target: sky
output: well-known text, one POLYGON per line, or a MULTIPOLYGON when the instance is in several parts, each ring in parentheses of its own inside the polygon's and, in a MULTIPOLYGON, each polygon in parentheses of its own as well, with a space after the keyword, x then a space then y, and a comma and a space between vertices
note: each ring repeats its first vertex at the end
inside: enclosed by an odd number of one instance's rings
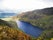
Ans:
POLYGON ((25 12, 23 11, 28 11, 32 10, 45 8, 48 7, 53 7, 53 0, 0 0, 0 10, 12 10, 16 12, 18 11, 25 12))

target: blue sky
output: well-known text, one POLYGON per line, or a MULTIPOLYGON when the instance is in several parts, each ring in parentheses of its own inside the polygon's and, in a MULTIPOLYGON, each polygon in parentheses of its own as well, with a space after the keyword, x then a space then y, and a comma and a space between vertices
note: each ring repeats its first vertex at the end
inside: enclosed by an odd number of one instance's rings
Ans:
POLYGON ((53 7, 53 0, 0 0, 0 9, 3 10, 9 10, 18 11, 25 12, 23 11, 28 11, 32 10, 45 8, 48 7, 53 7))

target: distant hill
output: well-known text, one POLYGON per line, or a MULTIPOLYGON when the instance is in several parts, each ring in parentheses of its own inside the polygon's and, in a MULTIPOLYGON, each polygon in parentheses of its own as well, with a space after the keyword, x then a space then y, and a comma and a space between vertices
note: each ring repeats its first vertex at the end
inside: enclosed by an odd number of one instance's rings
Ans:
POLYGON ((53 7, 48 8, 40 9, 32 11, 32 13, 36 13, 48 15, 53 15, 53 7))
POLYGON ((0 13, 0 18, 2 18, 14 16, 17 14, 15 13, 0 13))

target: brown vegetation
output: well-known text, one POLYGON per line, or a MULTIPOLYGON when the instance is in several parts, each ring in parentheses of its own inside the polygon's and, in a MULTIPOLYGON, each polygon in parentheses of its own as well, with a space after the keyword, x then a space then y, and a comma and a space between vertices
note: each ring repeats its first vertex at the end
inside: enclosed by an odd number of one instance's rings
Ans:
POLYGON ((0 26, 0 40, 31 40, 31 37, 28 35, 27 35, 20 31, 9 27, 7 26, 0 26))

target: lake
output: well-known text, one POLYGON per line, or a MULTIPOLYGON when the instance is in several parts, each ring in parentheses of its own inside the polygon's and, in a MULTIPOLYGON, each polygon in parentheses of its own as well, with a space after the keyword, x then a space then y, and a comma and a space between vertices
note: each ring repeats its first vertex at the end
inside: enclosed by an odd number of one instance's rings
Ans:
POLYGON ((43 30, 39 28, 36 26, 34 26, 29 23, 21 21, 16 21, 17 24, 19 29, 20 29, 27 34, 31 36, 36 37, 40 36, 43 31, 43 30))

